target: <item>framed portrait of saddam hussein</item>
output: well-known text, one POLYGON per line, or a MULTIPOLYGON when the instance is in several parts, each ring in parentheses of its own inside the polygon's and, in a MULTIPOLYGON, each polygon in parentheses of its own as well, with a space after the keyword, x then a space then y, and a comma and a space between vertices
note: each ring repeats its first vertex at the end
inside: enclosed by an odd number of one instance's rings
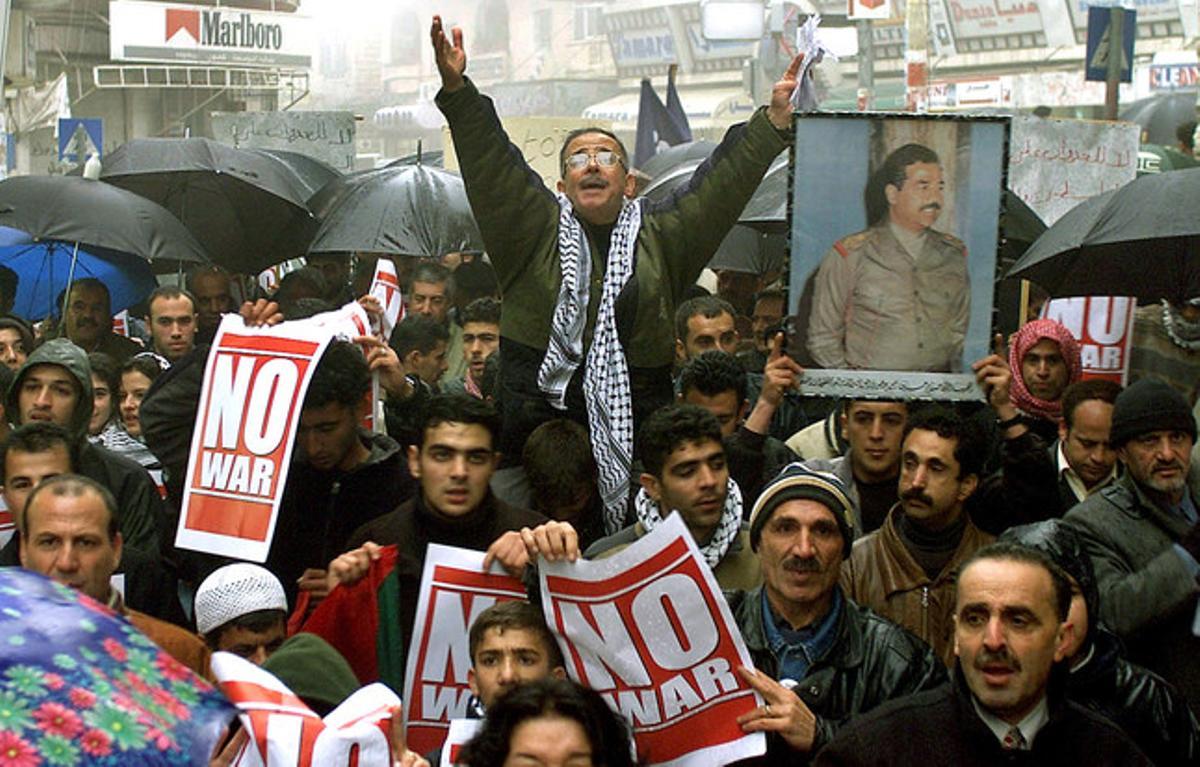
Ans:
POLYGON ((989 353, 1000 210, 1005 179, 1008 118, 868 113, 796 114, 789 207, 790 246, 788 350, 807 369, 801 387, 804 394, 818 396, 959 400, 982 398, 969 365, 989 353))

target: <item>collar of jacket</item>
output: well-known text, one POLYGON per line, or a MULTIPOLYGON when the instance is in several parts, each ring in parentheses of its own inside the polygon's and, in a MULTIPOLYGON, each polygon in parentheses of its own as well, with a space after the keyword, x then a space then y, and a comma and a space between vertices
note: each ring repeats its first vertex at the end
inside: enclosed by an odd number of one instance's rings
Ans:
MULTIPOLYGON (((1147 519, 1162 530, 1173 540, 1179 540, 1191 526, 1185 519, 1164 509, 1148 495, 1139 483, 1135 481, 1130 472, 1126 471, 1114 482, 1100 491, 1102 496, 1131 516, 1147 519), (1129 494, 1124 498, 1120 497, 1125 493, 1129 494)), ((1191 494, 1194 502, 1197 495, 1194 489, 1194 472, 1189 470, 1188 481, 1185 490, 1191 494)))
POLYGON ((907 592, 923 586, 935 587, 956 579, 959 566, 968 556, 992 539, 978 529, 967 516, 960 542, 948 564, 935 579, 930 579, 925 571, 915 560, 906 547, 895 526, 895 515, 905 513, 898 502, 889 513, 878 533, 880 547, 886 555, 873 559, 878 568, 877 574, 888 598, 899 592, 907 592))
MULTIPOLYGON (((1000 745, 995 735, 978 715, 972 702, 973 694, 968 686, 961 667, 961 662, 956 662, 951 683, 954 687, 955 697, 961 720, 972 738, 984 738, 999 751, 1000 745)), ((1052 667, 1046 689, 1047 699, 1048 719, 1038 735, 1058 727, 1067 704, 1066 686, 1069 673, 1065 662, 1059 662, 1052 667)))
MULTIPOLYGON (((860 665, 864 658, 864 642, 860 615, 862 609, 843 595, 842 606, 834 632, 835 637, 823 657, 813 659, 812 669, 820 665, 847 668, 860 665)), ((771 653, 766 636, 762 606, 764 585, 752 590, 741 593, 742 601, 735 613, 741 614, 742 619, 737 620, 749 652, 771 653)))

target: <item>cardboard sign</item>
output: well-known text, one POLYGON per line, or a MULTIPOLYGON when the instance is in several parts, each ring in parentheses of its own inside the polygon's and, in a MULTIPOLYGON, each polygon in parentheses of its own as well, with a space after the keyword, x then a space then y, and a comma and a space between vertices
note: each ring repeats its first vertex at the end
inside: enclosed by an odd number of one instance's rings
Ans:
POLYGON ((378 299, 384 310, 382 320, 377 328, 374 316, 372 319, 372 326, 376 333, 381 334, 384 341, 389 340, 393 329, 404 317, 404 309, 403 298, 395 264, 391 259, 378 258, 369 294, 378 299))
POLYGON ((765 736, 761 733, 745 735, 735 719, 761 703, 756 693, 737 675, 737 667, 753 665, 725 599, 678 513, 673 513, 665 522, 615 556, 594 562, 539 563, 542 599, 548 622, 560 640, 569 675, 597 691, 632 724, 638 754, 647 764, 683 767, 722 764, 765 753, 765 736))
POLYGON ((455 719, 450 722, 448 734, 442 748, 440 761, 438 767, 453 767, 458 764, 458 757, 462 747, 474 737, 480 730, 484 720, 480 719, 455 719))
POLYGON ((1124 386, 1127 380, 1136 302, 1134 298, 1089 296, 1054 299, 1046 303, 1041 316, 1061 322, 1081 345, 1082 379, 1107 379, 1124 386))
POLYGON ((335 333, 312 320, 284 323, 273 327, 248 328, 238 314, 223 317, 207 362, 186 478, 183 505, 175 542, 178 547, 262 563, 267 557, 287 476, 303 399, 317 361, 335 333))
POLYGON ((218 652, 212 656, 211 668, 221 690, 238 708, 241 722, 251 739, 232 763, 240 767, 349 767, 392 764, 389 737, 393 709, 400 706, 400 701, 390 689, 379 683, 361 688, 344 701, 323 720, 277 678, 249 661, 230 653, 218 652))
POLYGON ((446 738, 451 720, 465 717, 472 694, 468 685, 468 671, 471 666, 468 629, 480 612, 500 601, 525 600, 526 591, 522 583, 508 575, 497 564, 488 572, 483 571, 483 552, 431 544, 427 550, 411 644, 407 660, 404 697, 408 702, 405 709, 406 741, 410 749, 423 754, 441 746, 446 738))

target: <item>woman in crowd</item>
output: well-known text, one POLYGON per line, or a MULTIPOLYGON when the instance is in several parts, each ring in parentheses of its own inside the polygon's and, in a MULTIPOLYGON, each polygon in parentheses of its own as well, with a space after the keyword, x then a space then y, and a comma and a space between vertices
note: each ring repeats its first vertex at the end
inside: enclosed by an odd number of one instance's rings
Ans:
POLYGON ((516 767, 535 763, 543 767, 632 767, 635 763, 631 745, 631 734, 627 723, 607 705, 598 693, 569 680, 547 678, 519 686, 503 696, 488 712, 482 729, 460 752, 459 763, 471 767, 516 767))

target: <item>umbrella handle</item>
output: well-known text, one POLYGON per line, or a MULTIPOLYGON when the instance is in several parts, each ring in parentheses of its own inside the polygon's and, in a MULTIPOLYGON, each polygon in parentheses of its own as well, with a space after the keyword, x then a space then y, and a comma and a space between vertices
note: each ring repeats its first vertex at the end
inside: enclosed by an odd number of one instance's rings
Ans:
POLYGON ((68 291, 64 299, 63 306, 59 307, 60 316, 65 318, 65 306, 69 304, 73 290, 74 276, 78 258, 79 242, 75 241, 68 274, 67 289, 68 291))

